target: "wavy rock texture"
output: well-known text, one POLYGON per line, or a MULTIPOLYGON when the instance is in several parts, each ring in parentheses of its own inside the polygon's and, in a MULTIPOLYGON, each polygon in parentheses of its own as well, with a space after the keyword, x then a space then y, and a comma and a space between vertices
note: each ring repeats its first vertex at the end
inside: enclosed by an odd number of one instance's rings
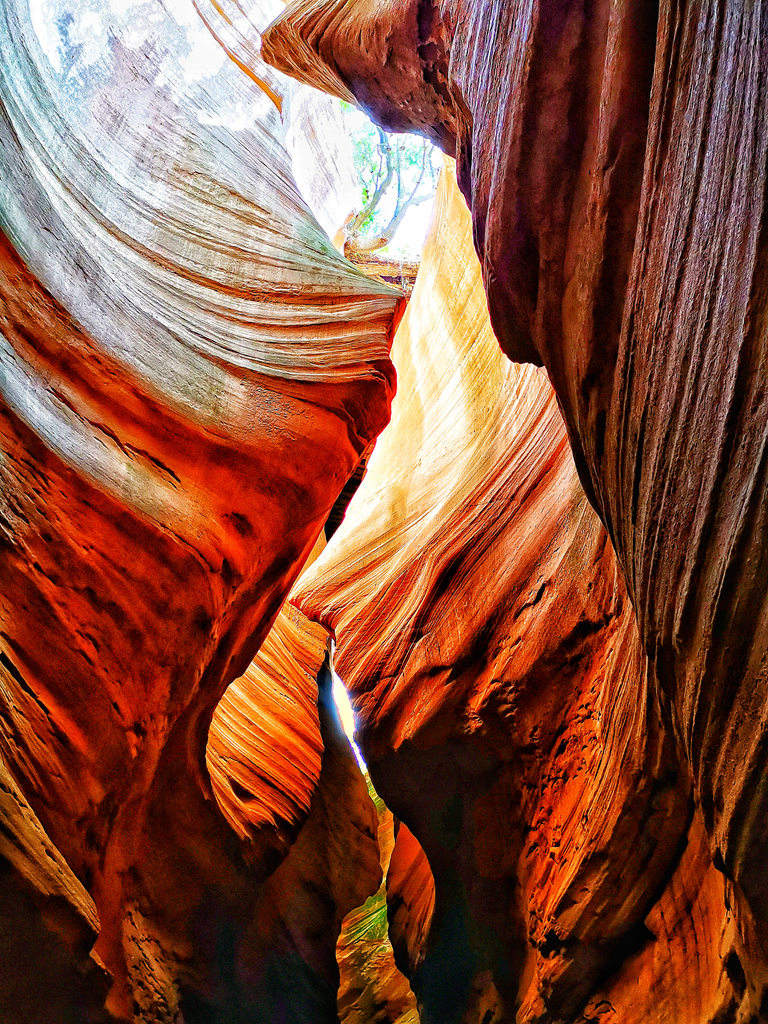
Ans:
POLYGON ((214 712, 205 755, 215 798, 235 833, 250 843, 256 863, 264 864, 269 856, 281 861, 306 817, 320 775, 323 750, 318 715, 318 693, 317 678, 327 640, 326 631, 310 622, 289 605, 283 607, 255 658, 244 675, 230 685, 214 712), (255 843, 263 848, 258 852, 253 849, 255 843))
POLYGON ((412 298, 392 350, 400 381, 391 424, 369 459, 367 474, 336 535, 296 589, 295 602, 337 635, 339 672, 349 686, 359 718, 359 737, 376 789, 406 826, 396 842, 388 883, 391 936, 399 966, 410 975, 425 1022, 726 1020, 755 1003, 743 977, 744 941, 733 921, 734 894, 712 865, 686 778, 664 729, 633 612, 610 543, 580 486, 553 392, 541 370, 512 365, 499 350, 488 319, 468 213, 450 173, 441 185, 438 214, 412 298))
POLYGON ((741 930, 760 934, 746 970, 751 996, 759 1002, 768 945, 768 840, 764 826, 768 805, 766 646, 768 421, 765 219, 768 142, 767 22, 764 5, 717 4, 712 0, 666 1, 660 4, 442 1, 435 3, 301 0, 268 35, 265 50, 278 65, 330 90, 353 95, 391 128, 423 129, 457 157, 461 187, 470 205, 491 317, 501 347, 514 359, 545 363, 564 414, 582 483, 612 538, 635 611, 665 720, 691 773, 713 856, 734 888, 741 930))
POLYGON ((203 29, 153 3, 112 13, 82 5, 31 9, 37 34, 24 4, 7 3, 0 13, 0 533, 0 744, 9 797, 2 806, 8 914, 30 926, 4 935, 0 1007, 18 999, 32 941, 49 955, 52 979, 73 968, 66 985, 42 984, 18 1001, 13 1024, 86 1020, 110 977, 106 1017, 151 1022, 273 1020, 271 1000, 281 998, 280 1020, 335 1019, 335 943, 342 917, 379 885, 374 817, 359 770, 316 711, 316 678, 324 648, 315 630, 290 617, 221 708, 206 770, 206 739, 214 710, 230 681, 245 672, 356 464, 387 420, 394 379, 387 351, 399 294, 366 278, 339 257, 299 196, 282 143, 275 77, 265 67, 249 81, 203 29), (291 760, 289 778, 274 760, 263 770, 267 748, 291 760), (291 673, 288 698, 276 692, 284 671, 291 673))

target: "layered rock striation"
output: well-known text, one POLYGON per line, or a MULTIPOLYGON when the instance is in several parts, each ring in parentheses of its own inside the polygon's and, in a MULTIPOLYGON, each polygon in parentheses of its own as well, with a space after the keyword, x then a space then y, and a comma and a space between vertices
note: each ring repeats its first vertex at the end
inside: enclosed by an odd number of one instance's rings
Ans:
POLYGON ((766 543, 766 369, 764 212, 766 199, 766 26, 763 5, 721 5, 709 0, 654 5, 442 2, 433 3, 299 0, 268 34, 264 51, 277 65, 342 96, 354 95, 386 127, 424 131, 456 156, 460 186, 470 206, 492 324, 502 348, 512 359, 544 364, 558 396, 582 484, 609 532, 636 617, 664 722, 693 784, 711 855, 732 891, 740 930, 748 938, 748 1005, 761 1004, 768 939, 766 816, 766 543))
POLYGON ((583 494, 553 391, 542 371, 507 362, 494 339, 471 243, 471 222, 450 170, 440 186, 437 220, 392 354, 400 380, 391 423, 368 462, 367 473, 336 535, 302 579, 294 599, 304 611, 336 634, 339 672, 348 684, 359 719, 359 737, 375 786, 403 824, 396 842, 388 880, 391 937, 399 965, 411 978, 425 1022, 724 1020, 756 1011, 760 993, 746 984, 744 964, 755 949, 755 935, 737 927, 735 889, 714 866, 686 768, 665 723, 636 620, 608 535, 583 494))
POLYGON ((382 125, 423 132, 457 159, 390 359, 401 294, 343 260, 298 193, 286 142, 331 234, 346 215, 351 192, 342 142, 324 152, 332 108, 290 90, 259 56, 259 26, 279 11, 269 0, 226 0, 171 8, 140 0, 107 12, 58 0, 0 9, 0 1020, 11 1024, 408 1021, 427 1024, 750 1024, 768 1018, 765 181, 768 156, 766 15, 762 4, 300 0, 266 34, 263 52, 275 66, 345 99, 360 101, 382 125), (333 634, 372 780, 395 818, 375 807, 331 702, 333 634), (322 531, 332 540, 282 607, 322 531))
POLYGON ((336 1019, 335 941, 344 915, 376 889, 380 877, 373 808, 351 753, 316 701, 326 638, 294 616, 284 620, 258 665, 248 668, 348 478, 388 418, 395 377, 387 354, 399 293, 360 274, 339 256, 301 199, 283 146, 277 79, 266 67, 248 81, 201 24, 196 30, 155 3, 120 13, 60 5, 42 28, 37 8, 9 2, 0 13, 0 711, 0 746, 7 799, 2 803, 7 919, 30 923, 4 930, 0 1007, 13 1006, 12 1024, 114 1019, 153 1022, 336 1019), (28 985, 30 943, 36 944, 52 978, 28 985), (243 676, 219 712, 205 766, 209 724, 228 683, 243 676))

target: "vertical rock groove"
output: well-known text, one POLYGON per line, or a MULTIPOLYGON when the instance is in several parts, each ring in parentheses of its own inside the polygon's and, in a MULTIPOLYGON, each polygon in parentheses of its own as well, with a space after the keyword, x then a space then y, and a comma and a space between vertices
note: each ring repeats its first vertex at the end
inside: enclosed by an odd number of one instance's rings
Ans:
MULTIPOLYGON (((385 127, 424 131, 457 156, 461 188, 469 204, 492 325, 501 347, 511 358, 544 364, 557 395, 582 485, 610 535, 650 662, 652 690, 681 762, 690 774, 711 857, 722 871, 745 946, 745 996, 722 1008, 721 1019, 763 1017, 768 915, 765 886, 766 720, 766 430, 765 220, 767 47, 765 5, 722 4, 715 0, 670 0, 658 4, 442 1, 434 6, 441 25, 432 28, 445 78, 441 104, 431 104, 417 35, 410 25, 419 3, 297 0, 266 34, 264 52, 276 66, 330 91, 352 93, 385 127), (382 60, 382 40, 398 61, 382 60)), ((686 1011, 690 1020, 710 1020, 703 1007, 686 1011)))

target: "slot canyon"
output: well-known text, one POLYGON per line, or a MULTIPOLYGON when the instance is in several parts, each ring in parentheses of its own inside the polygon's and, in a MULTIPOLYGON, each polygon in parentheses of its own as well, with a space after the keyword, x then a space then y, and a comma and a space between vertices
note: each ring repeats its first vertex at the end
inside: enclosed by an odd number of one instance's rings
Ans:
POLYGON ((0 1, 0 1024, 761 1024, 768 1009, 768 0, 87 0, 0 1))

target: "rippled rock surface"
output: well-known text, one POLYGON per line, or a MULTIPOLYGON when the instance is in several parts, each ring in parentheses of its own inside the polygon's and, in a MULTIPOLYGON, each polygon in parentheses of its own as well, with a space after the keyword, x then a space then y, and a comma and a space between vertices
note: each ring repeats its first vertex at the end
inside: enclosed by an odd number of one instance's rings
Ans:
POLYGON ((10 1024, 751 1024, 768 1018, 766 169, 768 165, 768 19, 763 4, 425 0, 9 1, 0 10, 0 1019, 10 1024), (361 102, 385 127, 421 131, 456 158, 442 181, 439 215, 392 352, 402 297, 343 261, 328 236, 342 225, 352 192, 343 142, 331 141, 332 108, 292 88, 261 60, 259 28, 281 14, 265 38, 265 57, 312 86, 361 102), (356 712, 378 811, 332 706, 331 634, 356 712))
POLYGON ((400 380, 391 423, 369 461, 366 476, 337 534, 303 578, 294 598, 303 610, 337 634, 339 672, 349 685, 359 717, 359 735, 375 786, 403 824, 397 838, 388 877, 390 932, 398 963, 412 980, 424 1022, 733 1020, 740 1002, 750 1003, 742 962, 756 948, 754 935, 739 933, 733 888, 712 863, 701 816, 659 705, 630 601, 609 540, 580 485, 553 391, 541 370, 513 365, 500 352, 488 319, 468 213, 450 172, 441 184, 438 217, 392 354, 400 380))
POLYGON ((4 929, 0 1006, 13 1006, 13 1024, 111 1019, 145 1021, 334 1020, 338 978, 334 946, 343 916, 376 889, 380 875, 373 808, 347 743, 317 709, 325 634, 288 617, 256 665, 248 668, 358 459, 387 421, 395 377, 387 355, 398 293, 366 278, 340 258, 299 195, 282 141, 279 84, 265 66, 250 79, 218 46, 190 6, 188 20, 153 3, 109 10, 84 4, 11 4, 0 11, 0 473, 0 746, 7 799, 2 803, 7 920, 26 920, 26 927, 4 929), (210 718, 229 682, 242 676, 219 713, 205 768, 210 718), (52 977, 26 982, 33 943, 52 977))

